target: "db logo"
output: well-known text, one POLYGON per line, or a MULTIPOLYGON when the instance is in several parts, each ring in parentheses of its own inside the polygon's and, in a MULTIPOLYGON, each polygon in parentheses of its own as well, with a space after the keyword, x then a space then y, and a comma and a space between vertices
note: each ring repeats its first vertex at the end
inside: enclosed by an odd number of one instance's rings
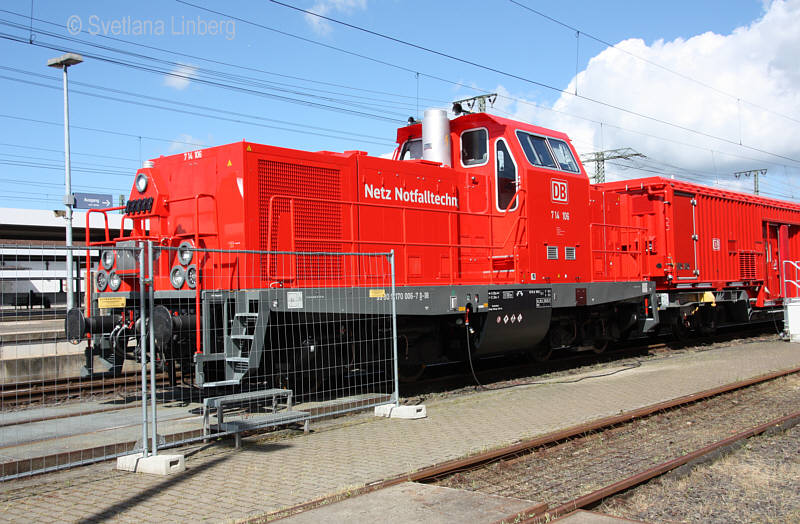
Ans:
POLYGON ((555 179, 551 179, 551 198, 553 202, 557 202, 568 203, 568 185, 566 181, 559 180, 555 179))

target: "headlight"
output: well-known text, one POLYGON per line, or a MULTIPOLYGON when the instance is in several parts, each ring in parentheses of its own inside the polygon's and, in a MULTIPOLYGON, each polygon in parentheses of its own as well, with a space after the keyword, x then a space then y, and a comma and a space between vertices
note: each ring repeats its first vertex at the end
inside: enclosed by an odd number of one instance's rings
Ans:
POLYGON ((181 266, 177 265, 172 268, 170 275, 170 281, 172 285, 175 289, 180 289, 183 285, 185 281, 185 270, 181 266))
POLYGON ((178 260, 182 265, 187 266, 191 263, 193 256, 192 245, 189 241, 184 241, 179 245, 178 250, 178 260))
POLYGON ((186 270, 186 282, 189 288, 195 289, 197 282, 197 269, 195 265, 190 265, 186 270))
POLYGON ((121 278, 117 273, 112 271, 108 277, 108 285, 112 291, 116 291, 120 288, 121 282, 121 278))
POLYGON ((98 291, 103 291, 107 288, 108 282, 108 275, 104 270, 99 270, 96 276, 96 286, 98 291))
POLYGON ((115 259, 115 255, 113 250, 105 250, 101 252, 101 261, 103 268, 110 271, 113 267, 115 259))
POLYGON ((148 180, 147 176, 143 173, 139 173, 135 179, 135 187, 139 193, 144 193, 147 188, 148 184, 148 180))

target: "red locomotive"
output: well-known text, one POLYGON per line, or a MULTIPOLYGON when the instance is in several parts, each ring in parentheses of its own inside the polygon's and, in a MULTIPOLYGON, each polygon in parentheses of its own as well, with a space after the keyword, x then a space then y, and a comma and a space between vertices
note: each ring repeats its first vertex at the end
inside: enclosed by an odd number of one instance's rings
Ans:
MULTIPOLYGON (((666 320, 676 331, 749 318, 781 300, 780 261, 797 251, 796 224, 800 224, 800 206, 663 179, 647 179, 592 186, 566 134, 483 113, 465 113, 450 120, 444 110, 429 110, 422 123, 412 121, 397 131, 398 146, 393 159, 371 157, 362 152, 308 152, 242 142, 155 159, 138 171, 125 212, 133 231, 113 242, 93 244, 102 250, 86 315, 76 310, 67 315, 67 337, 78 341, 91 333, 93 348, 118 367, 139 312, 129 306, 138 297, 137 262, 123 255, 125 246, 147 239, 166 249, 153 264, 156 310, 152 320, 160 353, 195 369, 197 386, 233 385, 262 370, 268 376, 306 358, 292 353, 308 351, 339 336, 346 328, 313 333, 306 325, 321 314, 289 309, 287 293, 333 286, 347 289, 355 284, 333 258, 311 263, 293 252, 395 252, 400 370, 410 376, 429 363, 522 352, 544 360, 555 349, 604 349, 610 342, 655 331, 666 320), (247 347, 235 341, 235 324, 240 314, 256 325, 247 347), (291 324, 291 336, 293 351, 278 351, 283 342, 273 327, 291 324), (249 252, 267 252, 254 264, 249 252), (129 298, 115 303, 106 297, 129 298), (336 277, 320 282, 321 274, 336 277)), ((386 299, 386 295, 358 289, 365 301, 386 299)))

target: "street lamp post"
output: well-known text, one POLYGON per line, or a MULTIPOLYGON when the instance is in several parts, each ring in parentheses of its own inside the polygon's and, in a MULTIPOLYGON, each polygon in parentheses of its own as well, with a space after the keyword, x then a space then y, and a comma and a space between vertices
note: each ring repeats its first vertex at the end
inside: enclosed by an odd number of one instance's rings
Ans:
POLYGON ((68 53, 59 57, 48 60, 47 66, 63 69, 64 121, 65 183, 65 192, 64 203, 66 207, 66 243, 67 251, 66 256, 67 276, 66 303, 67 311, 73 308, 73 257, 72 248, 73 244, 72 233, 72 225, 74 198, 72 194, 71 187, 70 147, 69 130, 68 82, 67 71, 68 67, 83 62, 82 57, 74 53, 68 53))

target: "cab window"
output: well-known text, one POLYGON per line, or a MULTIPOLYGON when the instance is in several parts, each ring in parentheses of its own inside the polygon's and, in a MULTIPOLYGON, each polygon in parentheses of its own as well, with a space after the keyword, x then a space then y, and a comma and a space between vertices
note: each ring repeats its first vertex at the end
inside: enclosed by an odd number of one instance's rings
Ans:
POLYGON ((547 142, 545 138, 521 131, 517 131, 516 133, 527 159, 533 166, 555 168, 557 167, 548 147, 547 142))
MULTIPOLYGON (((496 143, 496 183, 497 205, 498 210, 503 211, 508 207, 517 191, 518 184, 517 169, 513 158, 504 140, 498 139, 496 143)), ((517 208, 518 201, 515 201, 513 207, 507 210, 512 211, 517 208)))
POLYGON ((461 161, 463 166, 469 166, 482 165, 488 163, 488 134, 487 130, 483 128, 466 131, 461 134, 461 161))
POLYGON ((399 157, 400 160, 407 160, 422 159, 422 139, 413 139, 411 140, 407 140, 403 145, 399 157))
POLYGON ((548 138, 549 142, 559 166, 561 170, 578 173, 579 169, 577 164, 568 145, 564 141, 552 138, 548 138))

